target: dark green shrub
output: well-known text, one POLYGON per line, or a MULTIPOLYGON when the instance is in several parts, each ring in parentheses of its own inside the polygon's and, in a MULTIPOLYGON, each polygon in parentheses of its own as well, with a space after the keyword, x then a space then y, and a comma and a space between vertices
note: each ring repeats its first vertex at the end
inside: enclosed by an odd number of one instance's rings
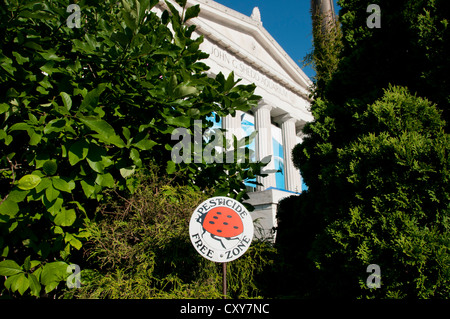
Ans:
MULTIPOLYGON (((159 0, 84 1, 78 2, 82 26, 73 28, 67 23, 72 13, 67 12, 69 1, 13 1, 3 0, 0 9, 0 138, 0 295, 27 295, 56 294, 68 275, 66 268, 73 262, 83 268, 82 247, 90 233, 84 226, 95 214, 106 190, 115 189, 124 196, 134 191, 137 174, 151 163, 156 163, 168 173, 181 172, 177 181, 199 191, 212 185, 219 194, 241 199, 246 197, 244 181, 259 174, 260 164, 247 161, 239 165, 235 163, 174 163, 171 154, 173 144, 171 135, 176 128, 184 128, 193 136, 193 122, 198 119, 204 131, 214 124, 206 119, 214 112, 220 116, 232 115, 238 110, 247 111, 257 104, 259 97, 254 95, 255 85, 239 85, 233 73, 226 77, 220 73, 214 78, 207 76, 208 67, 200 61, 208 56, 198 48, 204 38, 191 39, 195 27, 184 24, 199 13, 199 6, 184 8, 180 14, 171 4, 161 17, 151 10, 159 0)), ((187 1, 179 0, 178 4, 183 8, 187 1)))
MULTIPOLYGON (((309 194, 305 193, 293 207, 297 216, 289 226, 283 226, 284 211, 280 212, 280 238, 287 237, 294 229, 299 232, 297 245, 306 245, 295 263, 301 269, 304 263, 314 263, 318 271, 306 272, 298 281, 307 281, 313 273, 320 276, 314 292, 318 295, 402 298, 448 298, 450 278, 450 222, 450 195, 449 186, 450 140, 444 129, 445 125, 436 106, 426 100, 410 94, 404 87, 389 87, 382 98, 369 106, 359 120, 368 132, 341 148, 332 150, 336 161, 322 163, 321 173, 322 179, 314 182, 309 194), (366 266, 377 263, 381 268, 381 289, 368 289, 366 285, 366 266), (319 198, 313 195, 319 188, 323 190, 319 198), (307 228, 308 223, 313 223, 312 228, 307 228), (307 234, 300 234, 301 229, 307 234)), ((302 165, 312 161, 320 154, 308 155, 306 145, 300 145, 296 151, 305 151, 297 158, 302 165)))
MULTIPOLYGON (((328 297, 449 298, 449 153, 448 120, 450 83, 447 79, 450 66, 448 51, 450 31, 448 24, 450 17, 449 2, 444 0, 378 0, 371 2, 381 7, 381 28, 369 28, 367 24, 369 2, 364 0, 340 0, 339 19, 342 33, 340 50, 337 55, 313 55, 321 66, 334 66, 338 60, 337 67, 323 70, 317 75, 328 81, 317 82, 315 99, 310 107, 315 120, 305 125, 303 143, 293 149, 294 164, 300 169, 309 190, 298 198, 299 203, 290 200, 280 207, 279 238, 292 236, 295 242, 295 230, 303 241, 289 244, 292 248, 282 255, 295 254, 294 248, 304 244, 296 260, 285 259, 287 265, 298 270, 297 282, 311 287, 309 296, 328 297), (381 288, 369 290, 366 285, 367 267, 370 263, 381 266, 381 288), (283 213, 291 209, 298 216, 292 217, 283 213), (283 223, 283 218, 291 222, 283 223)), ((308 296, 307 289, 298 291, 298 296, 308 296)), ((320 54, 320 36, 314 44, 320 54)))

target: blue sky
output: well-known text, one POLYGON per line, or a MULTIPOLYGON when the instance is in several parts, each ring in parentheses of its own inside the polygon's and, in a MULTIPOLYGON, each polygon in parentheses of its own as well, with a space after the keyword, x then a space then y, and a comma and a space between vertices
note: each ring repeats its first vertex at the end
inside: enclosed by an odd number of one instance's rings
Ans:
MULTIPOLYGON (((217 2, 244 14, 250 16, 255 5, 260 9, 263 26, 290 56, 295 62, 301 66, 301 62, 306 55, 312 48, 312 32, 310 8, 310 0, 214 0, 217 2)), ((314 71, 309 68, 303 68, 304 72, 310 77, 314 75, 314 71)), ((334 0, 336 13, 338 15, 339 8, 337 5, 337 0, 334 0)))

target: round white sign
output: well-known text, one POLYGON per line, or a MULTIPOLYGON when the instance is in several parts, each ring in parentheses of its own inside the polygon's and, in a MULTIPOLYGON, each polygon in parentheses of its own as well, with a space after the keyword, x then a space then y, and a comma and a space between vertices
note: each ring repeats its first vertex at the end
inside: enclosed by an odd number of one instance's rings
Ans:
POLYGON ((190 219, 189 232, 191 241, 196 250, 204 257, 215 262, 229 262, 238 258, 246 252, 252 242, 254 231, 253 220, 249 213, 243 205, 234 199, 226 197, 213 197, 200 204, 195 210, 190 219))

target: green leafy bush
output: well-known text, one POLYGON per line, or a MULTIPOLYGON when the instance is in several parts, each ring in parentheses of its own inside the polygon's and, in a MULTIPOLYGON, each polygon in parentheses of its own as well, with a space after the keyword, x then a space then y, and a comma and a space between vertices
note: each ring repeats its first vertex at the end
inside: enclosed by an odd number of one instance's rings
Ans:
MULTIPOLYGON (((375 128, 368 134, 361 137, 346 148, 338 151, 340 160, 339 175, 346 178, 354 196, 353 200, 349 201, 349 210, 345 218, 334 224, 328 232, 339 246, 355 254, 348 260, 357 259, 361 266, 373 263, 379 264, 383 271, 382 283, 385 287, 375 292, 364 291, 369 296, 432 298, 431 297, 449 298, 450 294, 450 194, 448 186, 450 182, 449 166, 450 152, 450 136, 444 132, 445 123, 441 118, 441 112, 427 100, 412 95, 404 88, 395 87, 387 89, 383 97, 370 106, 361 121, 372 124, 375 128)), ((361 287, 366 287, 365 278, 361 280, 361 287)))
MULTIPOLYGON (((330 295, 399 298, 411 297, 418 298, 448 298, 450 294, 449 286, 450 280, 450 222, 450 196, 449 187, 450 139, 444 130, 445 124, 437 107, 426 100, 410 94, 406 88, 390 87, 382 98, 367 108, 360 120, 369 132, 336 151, 336 161, 327 165, 334 170, 313 186, 321 185, 323 190, 333 188, 332 192, 322 192, 321 202, 313 205, 314 195, 308 192, 300 196, 300 208, 294 224, 305 229, 305 219, 313 226, 301 236, 310 247, 297 259, 316 268, 316 272, 310 268, 300 280, 307 280, 314 276, 319 280, 309 287, 318 294, 330 295), (366 284, 367 274, 364 269, 371 264, 378 264, 381 268, 381 289, 369 289, 366 284)), ((280 216, 280 237, 289 235, 283 229, 293 227, 282 222, 288 216, 284 211, 294 204, 284 203, 280 216)), ((302 164, 315 159, 305 152, 303 156, 297 158, 302 164)))
MULTIPOLYGON (((260 164, 247 162, 242 164, 173 163, 171 157, 172 142, 171 134, 175 128, 185 128, 193 133, 193 120, 202 120, 203 130, 214 124, 205 119, 214 112, 220 116, 232 114, 237 110, 248 111, 260 98, 254 95, 255 85, 237 85, 233 74, 211 78, 204 72, 209 68, 200 61, 208 56, 198 48, 204 38, 191 39, 195 26, 187 27, 184 23, 198 14, 199 7, 184 8, 181 15, 172 4, 160 17, 150 10, 158 0, 86 1, 80 2, 81 28, 69 28, 67 22, 69 1, 5 1, 0 5, 0 27, 3 32, 0 42, 0 257, 5 260, 0 262, 0 281, 7 288, 0 293, 15 295, 29 293, 34 296, 52 292, 67 276, 66 270, 69 263, 83 264, 82 245, 91 234, 84 225, 94 218, 98 204, 103 201, 105 189, 115 189, 124 196, 134 191, 138 181, 134 175, 153 162, 170 173, 180 172, 179 181, 198 191, 210 185, 220 194, 245 199, 244 179, 258 175, 260 164)), ((187 1, 177 1, 183 8, 187 1)))
POLYGON ((288 244, 279 249, 285 269, 296 269, 295 276, 290 276, 299 288, 294 294, 305 297, 449 298, 449 156, 448 116, 450 86, 446 78, 450 65, 448 52, 450 29, 447 24, 450 18, 449 2, 444 0, 379 0, 371 2, 381 7, 381 28, 369 28, 367 24, 369 2, 364 0, 340 0, 339 19, 342 33, 340 51, 335 55, 322 55, 321 65, 337 65, 328 78, 326 72, 318 75, 328 79, 316 87, 316 98, 310 107, 315 120, 305 125, 303 143, 293 149, 294 164, 300 169, 308 190, 299 196, 280 203, 278 239, 288 244), (365 283, 369 275, 366 270, 371 263, 381 266, 381 288, 369 289, 365 283), (300 243, 295 240, 296 236, 306 245, 292 258, 300 243))

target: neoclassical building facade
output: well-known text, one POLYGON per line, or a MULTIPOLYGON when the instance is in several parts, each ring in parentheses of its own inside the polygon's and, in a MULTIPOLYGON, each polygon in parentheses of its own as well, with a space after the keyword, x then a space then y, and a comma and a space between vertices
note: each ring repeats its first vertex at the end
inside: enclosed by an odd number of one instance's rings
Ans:
MULTIPOLYGON (((249 183, 249 203, 256 207, 252 214, 257 231, 255 236, 276 238, 272 230, 276 225, 276 211, 278 202, 283 198, 302 191, 302 179, 300 173, 293 165, 291 151, 295 145, 302 142, 302 129, 306 122, 312 121, 313 118, 309 110, 310 102, 308 95, 311 81, 300 68, 265 29, 258 8, 254 8, 252 15, 249 17, 211 0, 188 0, 186 5, 191 6, 199 4, 201 9, 198 17, 187 22, 196 25, 194 37, 204 35, 204 41, 200 49, 209 54, 209 58, 203 61, 210 67, 209 74, 214 76, 221 72, 226 76, 233 71, 236 78, 242 79, 241 84, 255 83, 257 87, 255 93, 263 98, 258 106, 248 113, 238 112, 235 117, 227 116, 218 123, 226 130, 228 137, 233 133, 238 139, 250 134, 254 130, 258 131, 253 146, 258 161, 270 156, 271 160, 264 170, 271 173, 257 181, 263 185, 255 188, 249 183)), ((165 10, 162 0, 158 6, 160 10, 165 10)))

